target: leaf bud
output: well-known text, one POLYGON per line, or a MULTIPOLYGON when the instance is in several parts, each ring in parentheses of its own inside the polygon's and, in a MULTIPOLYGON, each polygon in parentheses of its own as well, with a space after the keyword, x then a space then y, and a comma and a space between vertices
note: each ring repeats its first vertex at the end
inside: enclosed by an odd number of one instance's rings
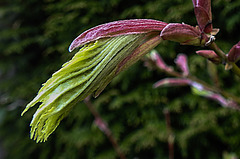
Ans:
POLYGON ((229 62, 237 63, 235 62, 239 61, 240 57, 240 40, 238 43, 231 48, 227 56, 229 62))
POLYGON ((212 50, 200 50, 196 51, 197 54, 208 59, 210 61, 216 64, 220 64, 221 62, 221 58, 212 50))
POLYGON ((194 27, 186 24, 174 23, 170 23, 163 29, 160 35, 161 36, 163 40, 168 40, 178 42, 183 45, 190 45, 201 46, 205 44, 208 39, 206 35, 205 34, 201 35, 201 33, 198 27, 194 27))

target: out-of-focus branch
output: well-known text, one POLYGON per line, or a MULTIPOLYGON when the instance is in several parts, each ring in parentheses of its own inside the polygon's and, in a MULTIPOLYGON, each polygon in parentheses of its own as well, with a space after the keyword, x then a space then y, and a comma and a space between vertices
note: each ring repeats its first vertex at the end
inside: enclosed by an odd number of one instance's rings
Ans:
POLYGON ((150 63, 145 65, 149 66, 157 68, 156 69, 169 75, 177 78, 177 80, 175 79, 164 79, 156 83, 154 86, 165 85, 165 86, 188 85, 199 90, 200 91, 194 91, 198 94, 216 101, 220 103, 223 106, 237 110, 239 110, 240 111, 239 103, 240 105, 240 98, 219 88, 219 87, 212 85, 209 84, 202 80, 201 80, 194 76, 190 75, 190 74, 186 76, 183 72, 178 72, 171 68, 170 66, 166 65, 160 55, 155 52, 152 52, 149 59, 151 60, 146 63, 150 62, 150 63), (202 94, 203 92, 208 93, 206 94, 202 94))
POLYGON ((240 68, 234 63, 232 63, 232 71, 237 75, 240 77, 240 68))
POLYGON ((169 159, 174 159, 174 135, 172 130, 171 125, 170 113, 168 109, 167 108, 163 110, 163 111, 165 117, 166 123, 168 134, 168 143, 169 155, 169 159))
POLYGON ((126 159, 125 155, 121 150, 117 142, 117 141, 113 135, 109 127, 108 128, 108 124, 103 120, 98 112, 97 112, 92 103, 90 100, 90 96, 88 96, 88 97, 84 99, 84 103, 85 103, 89 110, 93 115, 95 117, 95 121, 94 121, 97 126, 107 137, 112 144, 113 147, 118 155, 120 159, 126 159))

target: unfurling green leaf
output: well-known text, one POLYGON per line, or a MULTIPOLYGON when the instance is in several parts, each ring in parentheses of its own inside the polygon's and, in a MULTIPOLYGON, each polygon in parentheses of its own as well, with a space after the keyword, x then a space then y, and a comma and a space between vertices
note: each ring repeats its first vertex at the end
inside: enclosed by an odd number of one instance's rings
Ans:
POLYGON ((43 86, 39 91, 37 96, 28 104, 22 115, 31 107, 40 102, 41 104, 34 115, 31 124, 31 137, 38 142, 46 141, 49 136, 57 127, 62 119, 67 116, 75 103, 82 100, 92 93, 97 96, 117 74, 125 68, 125 65, 129 66, 142 56, 142 52, 145 53, 160 43, 160 38, 157 32, 150 34, 141 34, 125 35, 114 37, 100 39, 94 42, 89 43, 79 50, 71 60, 63 65, 61 69, 52 75, 52 76, 43 86))

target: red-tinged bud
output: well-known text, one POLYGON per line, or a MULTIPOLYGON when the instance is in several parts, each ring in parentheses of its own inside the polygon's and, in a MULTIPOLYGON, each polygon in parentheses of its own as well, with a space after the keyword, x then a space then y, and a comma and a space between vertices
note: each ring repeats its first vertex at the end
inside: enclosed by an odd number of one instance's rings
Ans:
POLYGON ((205 9, 208 14, 210 18, 212 18, 211 7, 211 0, 192 0, 196 2, 192 2, 194 3, 194 7, 201 7, 205 9))
POLYGON ((227 57, 229 62, 234 62, 234 63, 240 60, 240 40, 238 43, 231 48, 229 52, 227 57))
POLYGON ((191 85, 192 81, 188 79, 182 78, 167 78, 163 79, 157 82, 153 85, 154 88, 161 87, 177 86, 184 86, 191 85))
POLYGON ((199 26, 200 30, 206 33, 210 33, 211 32, 213 27, 212 26, 212 21, 211 4, 211 0, 192 0, 193 2, 195 15, 199 26))
POLYGON ((167 23, 160 21, 149 19, 135 19, 131 20, 124 20, 116 21, 100 25, 99 25, 88 30, 79 35, 71 44, 69 48, 70 52, 76 48, 85 44, 102 38, 109 37, 113 37, 123 35, 135 34, 139 34, 153 32, 160 32, 167 24, 167 23))
POLYGON ((162 70, 166 71, 167 72, 171 72, 174 70, 166 64, 160 55, 160 53, 159 55, 156 51, 152 51, 150 54, 150 56, 151 60, 155 62, 156 66, 162 70))
POLYGON ((210 33, 211 32, 213 28, 212 25, 212 21, 210 20, 211 18, 210 19, 209 15, 204 8, 200 7, 195 7, 194 10, 195 10, 195 14, 200 30, 206 33, 210 33))
POLYGON ((193 27, 189 25, 185 24, 174 23, 170 23, 163 29, 160 35, 161 36, 163 40, 168 40, 178 42, 182 44, 183 45, 190 45, 201 46, 205 44, 208 39, 207 36, 203 35, 201 38, 201 33, 199 29, 197 27, 193 27))
POLYGON ((212 62, 216 64, 220 64, 221 62, 221 58, 212 50, 200 50, 195 52, 197 53, 197 54, 201 56, 206 58, 212 62))
POLYGON ((189 74, 189 70, 187 62, 189 62, 187 60, 187 56, 184 54, 179 54, 176 59, 175 61, 176 65, 180 68, 183 73, 184 76, 187 76, 189 74))

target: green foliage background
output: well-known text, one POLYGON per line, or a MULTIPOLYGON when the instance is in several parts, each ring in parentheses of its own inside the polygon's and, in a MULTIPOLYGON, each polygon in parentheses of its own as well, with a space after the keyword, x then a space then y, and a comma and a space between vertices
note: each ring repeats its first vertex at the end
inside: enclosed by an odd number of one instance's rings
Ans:
MULTIPOLYGON (((37 93, 42 84, 67 61, 72 57, 74 53, 68 53, 67 49, 72 40, 83 31, 99 24, 121 19, 146 18, 156 19, 168 22, 182 22, 196 26, 191 0, 77 0, 30 0, 26 1, 20 0, 1 0, 0 5, 0 158, 13 159, 31 158, 40 159, 90 158, 99 159, 113 159, 118 157, 107 137, 94 125, 94 118, 87 108, 83 103, 79 103, 70 114, 60 125, 47 142, 38 144, 29 139, 29 124, 35 109, 31 109, 23 118, 20 115, 25 106, 37 93)), ((222 158, 223 152, 233 152, 240 158, 240 112, 223 108, 218 104, 198 96, 192 95, 188 87, 152 89, 154 82, 167 76, 164 74, 144 67, 144 63, 140 61, 128 70, 116 77, 97 99, 92 99, 93 104, 109 125, 121 148, 128 158, 137 158, 141 159, 150 158, 168 158, 168 137, 163 110, 167 107, 170 112, 173 132, 175 137, 175 158, 193 159, 207 158, 212 159, 222 158)), ((220 28, 220 32, 217 36, 217 42, 224 51, 228 52, 232 45, 236 44, 240 38, 239 30, 240 26, 240 0, 214 0, 212 6, 214 27, 220 28)), ((213 73, 206 71, 208 67, 206 60, 196 55, 195 51, 200 48, 184 46, 171 42, 164 42, 156 48, 169 65, 174 65, 174 59, 178 53, 187 53, 189 60, 190 73, 212 84, 211 76, 213 73)), ((223 66, 217 66, 219 85, 226 90, 236 95, 240 94, 239 79, 229 71, 224 71, 223 66)))

